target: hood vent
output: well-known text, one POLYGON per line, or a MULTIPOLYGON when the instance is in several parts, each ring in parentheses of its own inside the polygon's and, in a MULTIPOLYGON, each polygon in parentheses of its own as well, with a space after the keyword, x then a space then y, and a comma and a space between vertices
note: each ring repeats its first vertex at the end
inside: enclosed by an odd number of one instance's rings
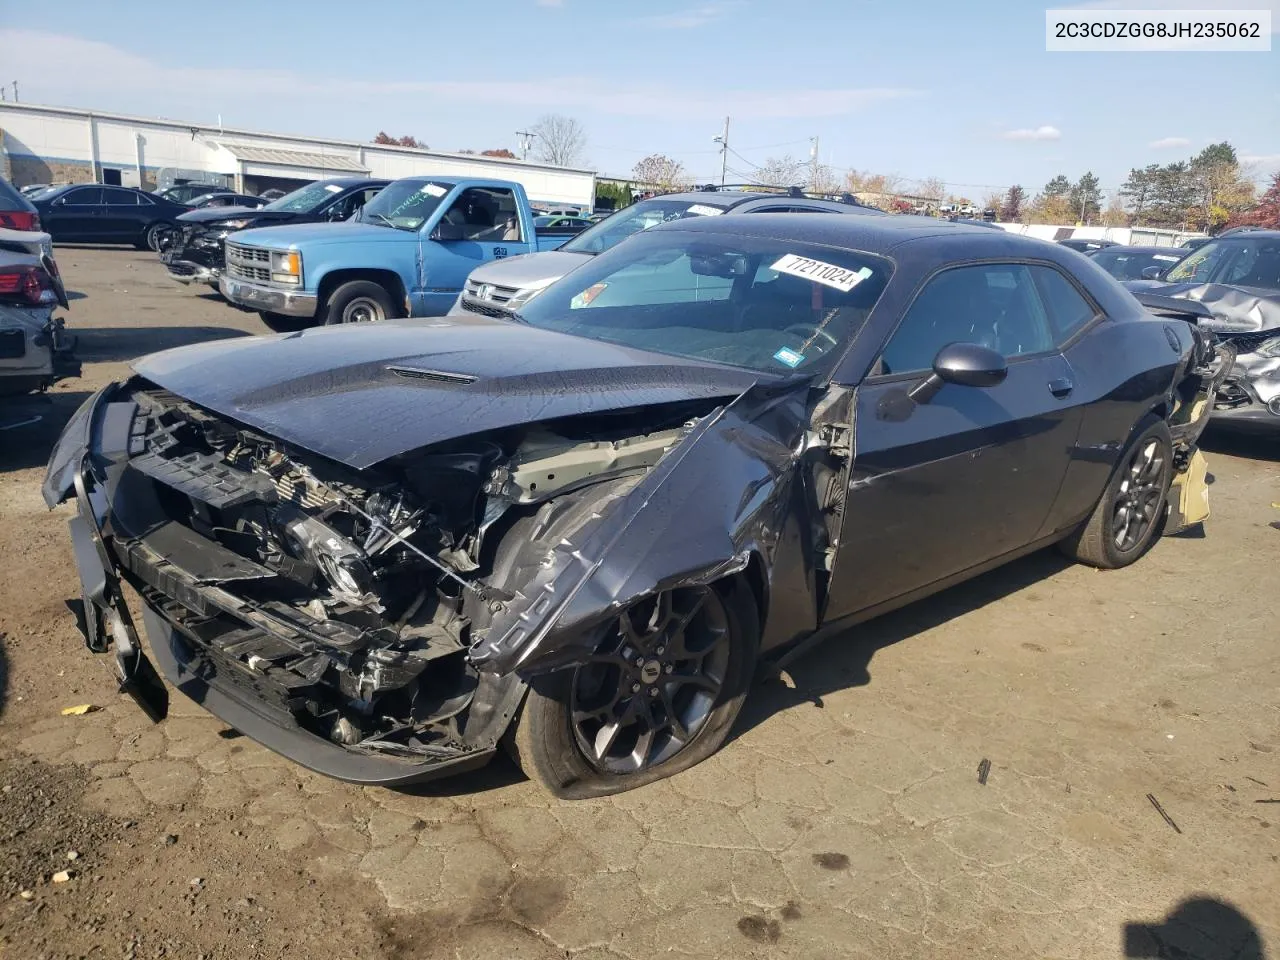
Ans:
POLYGON ((470 384, 476 381, 477 377, 473 375, 442 371, 399 365, 390 365, 386 369, 399 376, 407 379, 424 380, 441 383, 460 385, 470 384))

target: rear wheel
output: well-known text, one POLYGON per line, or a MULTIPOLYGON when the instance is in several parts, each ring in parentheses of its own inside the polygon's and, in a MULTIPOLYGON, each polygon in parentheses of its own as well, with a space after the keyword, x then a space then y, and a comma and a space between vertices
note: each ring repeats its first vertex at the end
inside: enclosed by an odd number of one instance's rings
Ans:
POLYGON ((358 280, 341 284, 330 294, 325 305, 322 322, 326 325, 372 322, 398 318, 399 314, 391 296, 385 288, 371 281, 358 280))
POLYGON ((1172 441, 1167 425, 1162 421, 1156 421, 1142 431, 1126 451, 1093 513, 1061 546, 1068 556, 1095 567, 1113 569, 1129 565, 1146 554, 1160 533, 1172 477, 1172 441))
POLYGON ((741 582, 727 581, 710 586, 672 589, 633 605, 607 626, 592 657, 577 667, 535 679, 518 720, 512 747, 523 770, 556 796, 569 799, 601 796, 628 790, 687 769, 714 753, 725 739, 741 707, 755 666, 759 639, 758 613, 749 591, 741 582))

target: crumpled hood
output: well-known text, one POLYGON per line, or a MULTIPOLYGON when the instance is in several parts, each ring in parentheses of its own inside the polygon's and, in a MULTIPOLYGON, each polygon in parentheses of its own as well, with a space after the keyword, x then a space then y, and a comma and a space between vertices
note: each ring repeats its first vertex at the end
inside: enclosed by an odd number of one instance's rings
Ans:
POLYGON ((406 452, 465 435, 564 417, 688 400, 736 397, 760 377, 748 371, 670 357, 507 322, 468 317, 313 329, 281 336, 236 338, 165 351, 138 360, 133 367, 141 376, 199 405, 286 442, 359 469, 406 452))
POLYGON ((235 237, 237 243, 255 245, 277 249, 283 249, 305 243, 312 245, 320 243, 346 243, 411 242, 416 238, 415 234, 389 227, 344 221, 338 222, 316 222, 246 229, 235 237))
POLYGON ((1183 282, 1172 283, 1155 280, 1134 280, 1123 283, 1132 292, 1146 292, 1162 296, 1182 298, 1200 302, 1213 313, 1213 320, 1203 320, 1200 325, 1217 333, 1248 333, 1280 328, 1280 291, 1209 283, 1183 282))
POLYGON ((509 287, 521 288, 558 279, 592 258, 589 254, 566 252, 557 250, 527 254, 511 257, 485 264, 472 271, 468 279, 473 282, 486 283, 509 287))
POLYGON ((283 211, 270 211, 259 208, 237 207, 216 207, 192 210, 181 215, 176 219, 181 223, 192 223, 206 225, 225 220, 238 220, 250 218, 259 223, 268 223, 272 221, 286 222, 297 218, 300 214, 283 211))

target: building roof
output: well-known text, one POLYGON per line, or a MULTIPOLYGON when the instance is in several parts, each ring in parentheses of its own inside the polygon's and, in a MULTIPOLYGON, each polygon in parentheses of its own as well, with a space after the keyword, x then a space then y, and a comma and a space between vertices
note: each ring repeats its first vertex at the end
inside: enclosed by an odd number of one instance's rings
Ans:
POLYGON ((239 160, 293 167, 309 167, 356 173, 369 173, 369 168, 351 157, 332 154, 321 154, 272 148, 219 141, 215 141, 239 160))

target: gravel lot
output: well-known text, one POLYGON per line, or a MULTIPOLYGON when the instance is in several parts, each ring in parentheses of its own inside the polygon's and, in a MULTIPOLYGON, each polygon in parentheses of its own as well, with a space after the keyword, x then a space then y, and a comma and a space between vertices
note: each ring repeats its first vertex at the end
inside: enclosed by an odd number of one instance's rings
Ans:
POLYGON ((108 662, 85 651, 64 602, 79 593, 64 523, 70 508, 48 514, 37 489, 56 430, 91 389, 124 374, 133 356, 208 339, 266 332, 256 317, 170 282, 153 254, 67 246, 57 256, 74 298, 67 325, 79 336, 85 376, 56 388, 41 424, 0 438, 0 684, 0 957, 343 958, 648 958, 662 954, 707 957, 1257 958, 1280 948, 1280 446, 1215 437, 1209 445, 1214 514, 1203 535, 1167 538, 1134 569, 1100 574, 1044 552, 836 639, 754 693, 732 741, 719 755, 679 778, 605 801, 552 802, 503 759, 482 772, 408 792, 358 788, 314 776, 247 741, 179 696, 168 721, 155 727, 116 693, 108 662), (62 717, 62 707, 89 703, 99 710, 62 717))

